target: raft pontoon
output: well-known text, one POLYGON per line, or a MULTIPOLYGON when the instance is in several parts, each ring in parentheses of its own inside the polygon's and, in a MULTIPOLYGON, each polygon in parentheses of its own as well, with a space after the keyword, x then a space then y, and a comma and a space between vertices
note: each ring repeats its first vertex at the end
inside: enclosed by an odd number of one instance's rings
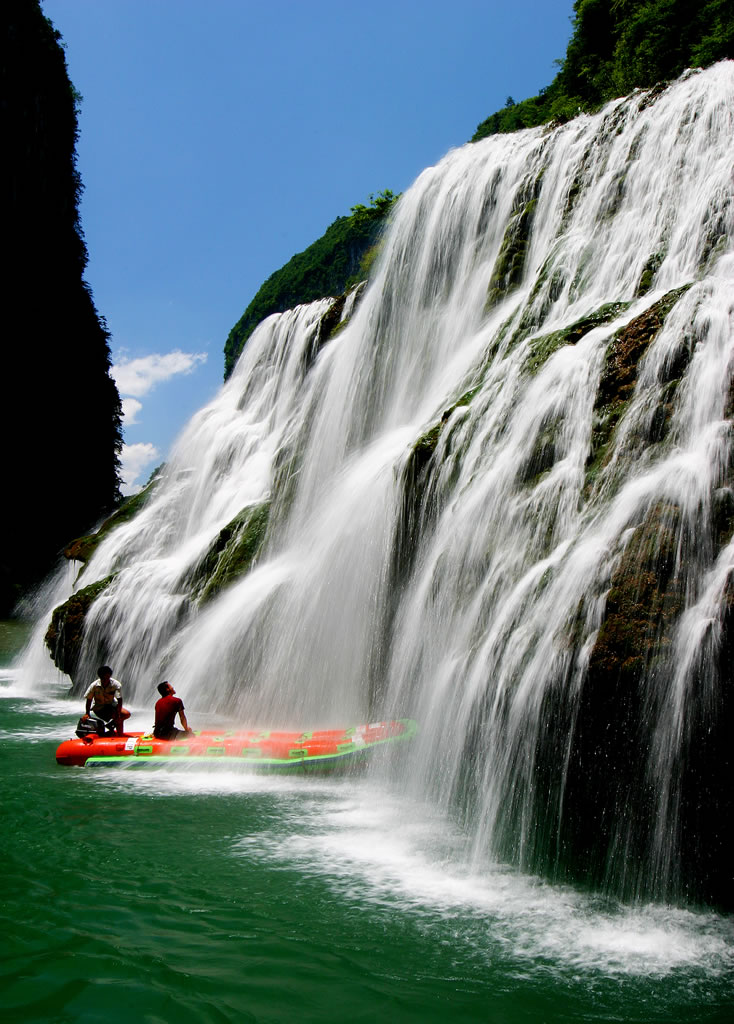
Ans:
POLYGON ((412 738, 417 730, 416 723, 408 718, 356 726, 344 729, 303 732, 201 730, 170 741, 160 740, 148 733, 126 733, 122 736, 103 736, 91 735, 62 742, 55 753, 59 765, 86 766, 120 763, 221 762, 270 769, 327 768, 363 759, 368 753, 378 747, 412 738))

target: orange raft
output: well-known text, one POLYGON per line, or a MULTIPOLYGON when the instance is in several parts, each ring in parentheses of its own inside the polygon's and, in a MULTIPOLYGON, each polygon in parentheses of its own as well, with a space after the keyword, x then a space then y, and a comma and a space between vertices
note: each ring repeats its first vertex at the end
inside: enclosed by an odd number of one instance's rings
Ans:
POLYGON ((307 732, 245 731, 202 730, 173 741, 160 740, 147 733, 127 733, 122 736, 89 736, 62 742, 55 753, 59 765, 88 766, 128 762, 132 763, 211 762, 246 764, 267 769, 329 768, 343 762, 358 761, 376 747, 412 738, 417 730, 416 723, 408 718, 360 725, 344 729, 307 732))

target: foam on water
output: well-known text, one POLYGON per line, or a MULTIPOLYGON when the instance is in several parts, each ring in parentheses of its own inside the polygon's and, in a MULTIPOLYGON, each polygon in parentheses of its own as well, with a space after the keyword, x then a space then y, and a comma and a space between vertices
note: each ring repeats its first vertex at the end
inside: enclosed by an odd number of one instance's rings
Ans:
MULTIPOLYGON (((29 686, 29 680, 23 667, 0 668, 0 699, 18 700, 26 703, 19 704, 18 709, 24 711, 33 708, 42 709, 50 714, 59 713, 62 708, 71 709, 71 702, 55 695, 61 693, 68 694, 69 682, 64 676, 64 681, 48 680, 42 693, 39 687, 29 686)), ((77 699, 76 704, 78 708, 80 702, 77 699)))
POLYGON ((214 764, 202 765, 185 763, 147 765, 132 760, 128 763, 94 767, 88 773, 93 784, 148 794, 174 797, 238 795, 244 798, 262 794, 272 796, 274 800, 291 797, 301 800, 304 794, 326 794, 332 791, 330 784, 320 780, 311 780, 300 775, 270 774, 258 771, 247 765, 234 767, 214 764))
MULTIPOLYGON (((497 942, 515 959, 537 962, 545 960, 556 970, 578 969, 611 975, 660 976, 685 968, 716 976, 734 970, 734 923, 715 914, 650 904, 631 908, 566 886, 552 885, 499 864, 486 864, 481 872, 461 851, 468 849, 468 838, 427 808, 419 811, 413 802, 367 784, 306 788, 297 801, 287 801, 278 828, 238 839, 233 853, 325 877, 338 898, 425 918, 432 928, 437 918, 453 922, 455 940, 483 944, 488 956, 497 942)), ((271 791, 293 795, 293 788, 279 786, 271 791)), ((261 792, 273 784, 267 780, 261 792)))

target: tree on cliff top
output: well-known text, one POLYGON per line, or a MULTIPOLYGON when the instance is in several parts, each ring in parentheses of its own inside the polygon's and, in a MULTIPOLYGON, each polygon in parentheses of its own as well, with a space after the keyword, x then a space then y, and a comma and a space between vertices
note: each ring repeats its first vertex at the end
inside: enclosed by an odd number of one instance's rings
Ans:
POLYGON ((688 67, 705 67, 719 60, 734 57, 734 5, 728 0, 577 0, 574 4, 573 33, 558 74, 551 84, 538 95, 518 103, 510 102, 479 125, 472 142, 496 133, 505 133, 555 120, 566 121, 581 111, 589 111, 636 88, 646 88, 676 78, 688 67))

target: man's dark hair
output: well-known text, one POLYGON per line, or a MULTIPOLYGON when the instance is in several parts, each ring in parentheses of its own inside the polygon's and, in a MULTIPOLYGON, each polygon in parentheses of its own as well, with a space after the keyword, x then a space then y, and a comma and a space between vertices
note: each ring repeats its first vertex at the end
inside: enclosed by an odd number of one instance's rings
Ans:
POLYGON ((168 681, 165 681, 157 685, 157 689, 161 696, 166 696, 168 691, 169 685, 168 681))
POLYGON ((99 678, 104 674, 108 674, 112 675, 112 668, 106 665, 102 665, 97 670, 99 678))

